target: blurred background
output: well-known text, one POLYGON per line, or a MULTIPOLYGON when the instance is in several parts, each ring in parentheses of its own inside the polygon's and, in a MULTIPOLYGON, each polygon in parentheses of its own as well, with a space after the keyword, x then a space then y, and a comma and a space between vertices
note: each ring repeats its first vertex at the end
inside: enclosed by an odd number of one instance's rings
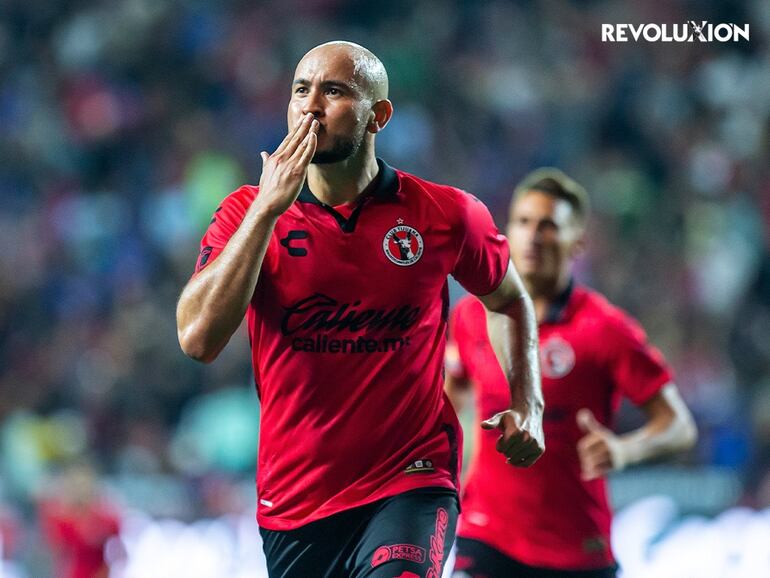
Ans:
MULTIPOLYGON (((295 62, 310 48, 329 39, 347 39, 364 44, 382 59, 389 73, 395 117, 378 139, 378 155, 398 168, 470 190, 486 202, 502 227, 511 190, 524 173, 540 165, 558 165, 588 188, 595 208, 587 255, 579 264, 577 277, 638 317, 670 362, 701 430, 697 448, 674 463, 655 464, 613 476, 617 548, 626 577, 719 576, 770 576, 770 4, 764 0, 480 1, 399 0, 364 2, 337 0, 2 0, 0 9, 0 576, 19 578, 261 577, 260 547, 254 515, 254 477, 259 407, 253 390, 246 334, 237 335, 215 363, 206 367, 186 359, 176 343, 175 300, 193 269, 200 239, 219 200, 242 183, 258 183, 261 150, 273 150, 286 134, 285 114, 295 62), (681 23, 691 19, 750 24, 750 43, 601 43, 601 23, 681 23)), ((617 427, 633 428, 639 416, 624 407, 617 427)))

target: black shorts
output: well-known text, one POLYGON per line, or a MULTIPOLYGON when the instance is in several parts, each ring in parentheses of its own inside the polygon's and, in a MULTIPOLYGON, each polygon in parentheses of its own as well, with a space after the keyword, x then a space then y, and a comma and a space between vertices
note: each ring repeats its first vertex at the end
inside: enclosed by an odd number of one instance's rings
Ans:
POLYGON ((454 491, 437 488, 429 488, 411 491, 342 512, 289 531, 277 531, 260 528, 270 578, 441 578, 442 570, 454 540, 458 513, 458 498, 454 491))
POLYGON ((579 570, 571 571, 534 567, 523 564, 505 555, 499 551, 480 541, 457 537, 457 559, 452 578, 598 578, 615 578, 617 569, 614 565, 611 567, 593 570, 579 570))

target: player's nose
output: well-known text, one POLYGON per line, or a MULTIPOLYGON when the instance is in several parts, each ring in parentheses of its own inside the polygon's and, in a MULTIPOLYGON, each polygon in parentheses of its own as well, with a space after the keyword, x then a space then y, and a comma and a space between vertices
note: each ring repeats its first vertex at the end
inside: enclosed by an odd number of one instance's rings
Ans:
POLYGON ((322 99, 319 91, 311 91, 303 101, 302 112, 303 116, 310 113, 316 118, 322 117, 324 113, 322 99))

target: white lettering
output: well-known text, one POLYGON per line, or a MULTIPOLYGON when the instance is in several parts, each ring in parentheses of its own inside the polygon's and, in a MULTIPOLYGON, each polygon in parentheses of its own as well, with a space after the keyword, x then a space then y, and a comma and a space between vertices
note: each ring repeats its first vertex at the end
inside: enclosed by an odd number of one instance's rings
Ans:
POLYGON ((749 24, 745 24, 743 27, 739 27, 733 24, 734 36, 734 41, 738 41, 740 36, 749 42, 749 24))
POLYGON ((633 25, 629 25, 632 35, 635 41, 638 41, 644 27, 644 25, 640 25, 637 27, 635 29, 633 25))
POLYGON ((644 38, 650 42, 654 42, 658 41, 661 37, 661 30, 659 26, 655 25, 648 25, 644 27, 644 38))
MULTIPOLYGON (((674 41, 681 42, 688 41, 689 30, 687 25, 681 25, 674 24, 674 41)), ((690 35, 689 40, 690 41, 692 40, 690 35)))
POLYGON ((725 42, 731 40, 733 37, 733 30, 731 26, 727 24, 718 24, 714 30, 715 35, 717 40, 721 42, 725 42))
POLYGON ((748 41, 750 37, 749 23, 741 26, 730 23, 712 24, 705 20, 699 22, 691 20, 684 23, 671 23, 657 24, 653 23, 637 24, 609 24, 603 23, 601 31, 602 42, 627 42, 631 40, 635 42, 642 40, 649 42, 710 42, 714 41, 725 42, 730 41, 737 42, 742 39, 748 41))

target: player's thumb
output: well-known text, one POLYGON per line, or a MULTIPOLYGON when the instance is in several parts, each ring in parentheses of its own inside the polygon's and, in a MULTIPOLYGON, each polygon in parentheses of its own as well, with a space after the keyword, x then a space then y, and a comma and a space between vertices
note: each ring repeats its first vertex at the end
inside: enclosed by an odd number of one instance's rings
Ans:
POLYGON ((481 422, 482 429, 489 430, 493 430, 499 428, 502 420, 503 413, 499 413, 494 416, 488 419, 481 422))
POLYGON ((263 151, 261 151, 260 154, 263 164, 264 165, 267 161, 269 157, 269 155, 267 152, 263 151))
POLYGON ((577 424, 584 433, 603 433, 607 429, 601 425, 590 410, 586 408, 582 408, 577 412, 576 417, 577 424))

